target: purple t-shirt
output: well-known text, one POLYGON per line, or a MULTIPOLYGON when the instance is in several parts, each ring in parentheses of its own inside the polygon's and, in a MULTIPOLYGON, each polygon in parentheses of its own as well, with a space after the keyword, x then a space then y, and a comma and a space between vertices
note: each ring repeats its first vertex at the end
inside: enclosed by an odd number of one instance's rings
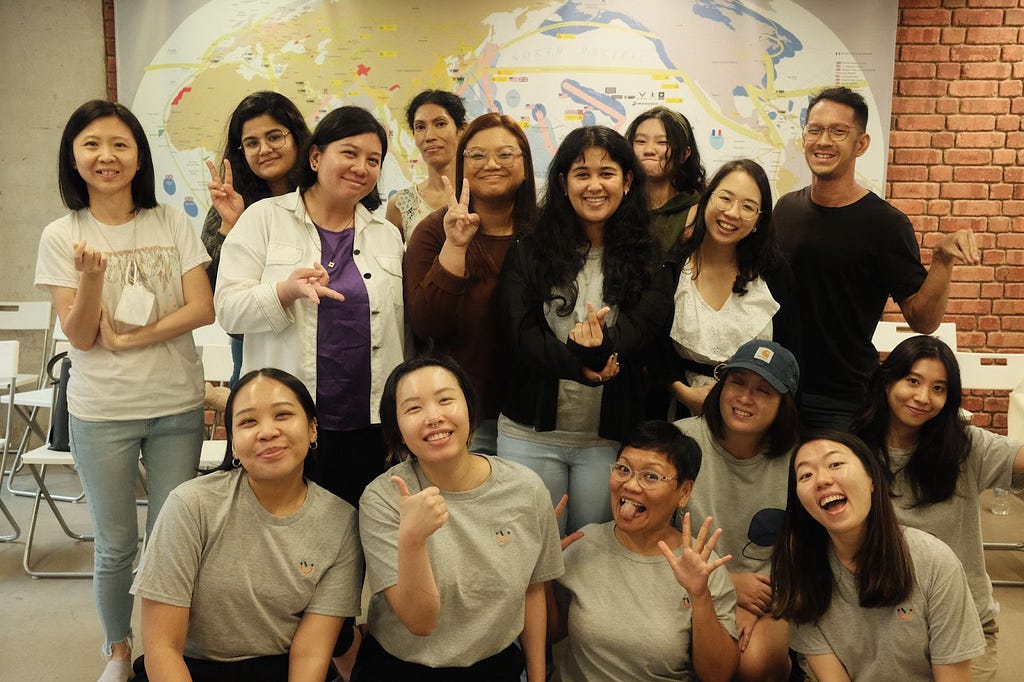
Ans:
POLYGON ((367 290, 363 278, 352 257, 355 229, 346 229, 336 233, 317 227, 321 241, 321 262, 329 276, 329 288, 345 295, 345 302, 322 297, 318 310, 317 325, 317 374, 316 401, 320 427, 329 430, 350 430, 368 427, 370 422, 370 310, 367 290))

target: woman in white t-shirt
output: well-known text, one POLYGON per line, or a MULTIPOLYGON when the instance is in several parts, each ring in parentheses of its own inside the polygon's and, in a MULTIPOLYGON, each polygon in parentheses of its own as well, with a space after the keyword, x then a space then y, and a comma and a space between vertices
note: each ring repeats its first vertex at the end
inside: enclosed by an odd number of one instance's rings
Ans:
POLYGON ((63 201, 72 212, 45 227, 40 242, 35 283, 48 289, 71 347, 72 370, 68 388, 71 449, 87 496, 95 534, 95 599, 105 633, 103 652, 109 661, 100 682, 127 680, 131 672, 132 565, 138 549, 135 489, 140 452, 146 470, 149 495, 147 530, 151 528, 170 490, 196 474, 203 431, 203 372, 190 330, 214 322, 212 295, 204 267, 210 259, 183 211, 156 202, 152 157, 145 133, 135 116, 123 105, 95 99, 76 109, 64 129, 59 151, 59 184, 63 201))

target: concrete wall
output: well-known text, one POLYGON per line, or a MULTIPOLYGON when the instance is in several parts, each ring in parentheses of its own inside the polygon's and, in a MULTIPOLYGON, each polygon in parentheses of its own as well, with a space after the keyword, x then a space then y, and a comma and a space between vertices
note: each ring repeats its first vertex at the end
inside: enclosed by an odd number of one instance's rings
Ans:
POLYGON ((0 118, 0 254, 4 256, 3 274, 0 278, 0 300, 46 299, 46 294, 32 285, 39 236, 44 226, 67 211, 61 203, 57 186, 57 151, 62 128, 71 112, 85 100, 106 97, 106 71, 101 0, 5 0, 0 3, 0 63, 0 88, 2 107, 0 118))

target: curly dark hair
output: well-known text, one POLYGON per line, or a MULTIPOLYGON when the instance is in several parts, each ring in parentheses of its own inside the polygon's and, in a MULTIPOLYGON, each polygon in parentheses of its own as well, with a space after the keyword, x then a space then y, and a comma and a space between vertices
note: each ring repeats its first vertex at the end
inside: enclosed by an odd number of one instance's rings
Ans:
POLYGON ((560 145, 549 166, 547 187, 540 204, 537 222, 524 238, 532 247, 539 286, 553 301, 558 299, 557 314, 565 317, 574 309, 578 293, 575 279, 584 265, 589 244, 584 227, 573 208, 565 188, 570 169, 591 148, 600 148, 620 167, 626 181, 631 183, 619 206, 603 225, 603 299, 608 305, 630 305, 637 301, 649 282, 652 270, 659 263, 657 242, 650 232, 650 218, 646 201, 645 176, 629 144, 619 133, 605 126, 590 126, 572 130, 560 145), (569 290, 568 296, 552 294, 555 289, 569 290))
POLYGON ((467 124, 467 116, 465 106, 462 98, 452 92, 435 89, 423 91, 414 96, 407 106, 405 113, 407 123, 410 130, 415 130, 415 116, 418 109, 422 106, 428 104, 434 104, 443 108, 453 120, 456 128, 460 129, 467 124))
POLYGON ((716 172, 699 200, 692 234, 675 248, 671 256, 674 261, 682 263, 699 251, 700 246, 707 232, 705 212, 710 201, 721 182, 733 172, 744 172, 755 181, 761 194, 760 211, 754 230, 738 243, 737 252, 738 272, 731 291, 741 296, 746 293, 747 284, 760 276, 781 259, 772 219, 773 201, 770 184, 763 168, 751 159, 738 159, 726 163, 716 172))
POLYGON ((657 106, 640 114, 628 127, 625 136, 630 145, 633 145, 639 126, 647 120, 658 119, 664 127, 669 151, 666 158, 671 179, 671 186, 678 192, 690 191, 703 192, 706 186, 706 172, 701 160, 691 124, 683 114, 663 106, 657 106))

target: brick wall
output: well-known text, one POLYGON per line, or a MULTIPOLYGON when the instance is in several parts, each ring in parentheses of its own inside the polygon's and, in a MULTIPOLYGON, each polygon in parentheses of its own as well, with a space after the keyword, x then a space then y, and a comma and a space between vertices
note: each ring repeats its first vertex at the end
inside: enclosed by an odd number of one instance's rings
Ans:
MULTIPOLYGON (((930 262, 931 248, 945 232, 968 228, 976 234, 983 256, 981 265, 956 267, 945 321, 956 322, 960 350, 1024 352, 1024 92, 1024 0, 899 0, 887 194, 891 202, 909 216, 917 229, 925 263, 930 262)), ((973 423, 1005 433, 1007 401, 1005 392, 994 395, 971 392, 963 406, 976 413, 973 423)), ((890 303, 887 319, 901 319, 897 308, 890 303)))
POLYGON ((104 29, 105 50, 106 56, 105 61, 107 98, 111 101, 117 101, 116 62, 114 16, 114 0, 102 0, 104 29))

